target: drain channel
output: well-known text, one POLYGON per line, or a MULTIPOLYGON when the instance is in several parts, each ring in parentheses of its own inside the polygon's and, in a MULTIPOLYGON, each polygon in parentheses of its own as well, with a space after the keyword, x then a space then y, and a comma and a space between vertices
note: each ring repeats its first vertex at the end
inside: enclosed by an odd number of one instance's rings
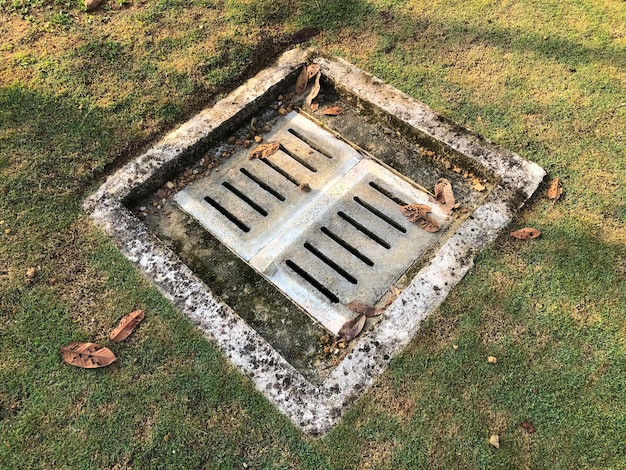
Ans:
POLYGON ((310 243, 306 242, 304 245, 304 247, 333 269, 352 284, 358 284, 357 279, 349 273, 327 256, 316 248, 310 243))
POLYGON ((389 191, 374 182, 369 182, 369 186, 370 186, 394 202, 399 205, 408 205, 406 202, 399 198, 389 191))
POLYGON ((387 249, 391 249, 391 245, 385 240, 348 215, 342 211, 338 211, 337 213, 340 217, 351 225, 358 230, 373 240, 380 245, 387 249))
POLYGON ((267 218, 268 212, 259 205, 238 189, 228 182, 222 182, 222 185, 238 197, 256 211, 263 216, 267 218))
POLYGON ((250 231, 250 227, 249 227, 238 218, 212 198, 208 196, 204 196, 204 200, 217 210, 241 230, 247 233, 250 231))
POLYGON ((379 210, 375 207, 362 200, 357 196, 352 199, 360 205, 365 208, 378 217, 386 222, 397 230, 403 233, 406 233, 406 228, 398 223, 390 217, 379 210))
POLYGON ((309 283, 312 285, 325 296, 333 303, 339 303, 339 298, 334 294, 325 286, 318 281, 306 271, 296 264, 291 259, 286 260, 286 264, 294 271, 309 283))
POLYGON ((374 262, 369 258, 362 253, 356 248, 331 231, 326 227, 320 227, 320 231, 326 235, 346 250, 348 251, 364 263, 369 266, 374 266, 374 262))
POLYGON ((276 198, 281 201, 285 201, 285 197, 279 192, 272 187, 257 176, 251 173, 245 168, 240 168, 239 171, 262 188, 264 190, 272 195, 276 198))

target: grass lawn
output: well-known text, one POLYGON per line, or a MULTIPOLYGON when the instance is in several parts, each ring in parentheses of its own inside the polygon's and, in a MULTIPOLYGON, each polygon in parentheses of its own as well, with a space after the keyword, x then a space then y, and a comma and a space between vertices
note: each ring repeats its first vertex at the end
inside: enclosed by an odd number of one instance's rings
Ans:
POLYGON ((618 0, 513 0, 498 2, 479 0, 108 0, 93 13, 86 13, 78 0, 0 0, 0 469, 276 468, 335 469, 356 468, 531 469, 626 468, 626 69, 626 3, 618 0), (558 203, 547 201, 545 184, 511 227, 534 226, 544 232, 539 239, 519 243, 504 234, 479 257, 473 269, 379 381, 349 411, 340 425, 318 441, 302 435, 208 342, 143 279, 83 213, 79 203, 113 171, 136 156, 163 134, 241 83, 290 46, 290 34, 307 25, 321 29, 311 44, 352 62, 436 109, 439 113, 544 166, 550 178, 561 177, 566 192, 558 203), (92 341, 110 345, 106 334, 122 315, 141 307, 147 318, 128 340, 114 347, 119 359, 109 368, 87 371, 68 366, 59 359, 58 347, 72 341, 92 341), (36 266, 35 282, 26 283, 26 270, 36 266), (491 434, 500 434, 499 450, 488 444, 491 434), (526 420, 537 429, 532 435, 519 425, 526 420))

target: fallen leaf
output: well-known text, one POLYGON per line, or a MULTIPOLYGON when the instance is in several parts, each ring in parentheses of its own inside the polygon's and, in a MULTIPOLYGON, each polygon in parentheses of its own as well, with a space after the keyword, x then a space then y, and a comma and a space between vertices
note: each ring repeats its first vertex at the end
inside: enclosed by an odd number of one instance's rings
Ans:
POLYGON ((479 183, 476 183, 471 187, 475 190, 479 192, 482 192, 486 190, 487 189, 483 184, 479 183))
POLYGON ((314 77, 315 76, 320 72, 320 64, 319 64, 314 63, 306 67, 307 77, 307 81, 314 77))
POLYGON ((455 199, 451 184, 446 178, 441 178, 436 182, 434 190, 435 197, 438 204, 442 210, 445 214, 450 215, 455 205, 455 199))
POLYGON ((353 301, 349 303, 346 306, 356 313, 365 315, 368 318, 380 315, 384 312, 384 309, 379 307, 373 307, 357 301, 353 301))
POLYGON ((131 334, 134 329, 144 318, 144 310, 138 310, 130 313, 125 316, 120 320, 119 325, 115 329, 111 331, 109 338, 115 342, 120 342, 125 339, 131 334))
POLYGON ((266 158, 278 151, 280 144, 279 142, 270 142, 259 145, 249 153, 248 158, 250 160, 257 158, 262 159, 266 158))
POLYGON ((85 0, 84 4, 86 8, 86 11, 91 11, 99 6, 102 2, 102 0, 85 0))
POLYGON ((404 216, 409 217, 416 217, 414 216, 420 217, 424 216, 431 211, 431 207, 425 204, 414 203, 414 204, 407 205, 401 206, 401 210, 404 216))
POLYGON ((303 66, 301 71, 297 78, 296 82, 295 91, 298 96, 302 95, 306 89, 309 78, 307 72, 307 67, 303 66))
POLYGON ((487 361, 488 359, 488 362, 492 364, 496 364, 497 362, 497 358, 493 356, 488 356, 487 361))
POLYGON ((563 192, 563 190, 561 186, 561 181, 557 176, 550 185, 548 189, 547 194, 548 198, 556 202, 559 199, 563 192))
POLYGON ((427 205, 415 203, 409 205, 401 206, 401 210, 404 215, 409 218, 409 222, 416 223, 419 227, 428 232, 435 232, 439 231, 441 227, 437 221, 431 217, 427 215, 431 210, 431 207, 427 205))
POLYGON ((308 183, 303 183, 299 185, 300 190, 304 191, 302 192, 307 192, 307 193, 311 191, 311 189, 308 183))
POLYGON ((319 104, 317 102, 313 102, 312 104, 311 102, 310 108, 312 112, 316 112, 319 107, 319 104))
POLYGON ((541 231, 531 227, 527 227, 516 231, 510 232, 510 236, 514 238, 523 240, 532 239, 536 238, 541 235, 541 231))
POLYGON ((315 82, 311 89, 311 90, 306 98, 306 104, 310 107, 312 102, 318 95, 320 91, 320 84, 321 72, 318 72, 315 77, 315 82))
POLYGON ((35 267, 31 267, 26 271, 26 275, 27 279, 32 280, 35 278, 36 274, 36 269, 35 267))
POLYGON ((536 430, 534 426, 530 422, 526 421, 523 422, 519 425, 530 434, 534 433, 536 430))
POLYGON ((342 114, 344 110, 341 106, 335 106, 328 108, 322 112, 324 115, 335 116, 342 114))
POLYGON ((321 31, 317 28, 313 27, 306 27, 297 31, 291 35, 291 44, 300 44, 317 35, 321 31))
POLYGON ((338 333, 338 337, 334 344, 336 344, 342 341, 348 342, 355 338, 361 331, 365 325, 366 317, 364 314, 359 314, 358 316, 352 319, 345 322, 341 328, 338 333))
POLYGON ((494 434, 490 437, 489 442, 490 444, 496 448, 500 448, 499 437, 497 434, 494 434))
POLYGON ((73 342, 68 345, 60 348, 60 352, 64 361, 72 365, 83 368, 95 368, 104 367, 109 365, 116 360, 116 356, 107 348, 94 343, 73 342))

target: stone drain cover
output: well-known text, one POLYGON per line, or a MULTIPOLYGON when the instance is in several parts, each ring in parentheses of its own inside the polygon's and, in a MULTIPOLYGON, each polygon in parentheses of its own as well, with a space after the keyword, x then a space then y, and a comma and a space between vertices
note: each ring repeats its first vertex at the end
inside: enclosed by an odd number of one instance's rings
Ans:
MULTIPOLYGON (((177 203, 229 248, 258 271, 332 333, 337 334, 342 325, 356 315, 345 306, 353 300, 374 306, 389 288, 442 233, 430 233, 409 222, 401 213, 400 206, 415 203, 428 204, 429 195, 372 160, 364 159, 359 152, 302 116, 293 112, 278 121, 266 140, 280 142, 280 149, 266 159, 247 159, 247 151, 241 151, 205 178, 177 194, 177 203), (301 184, 307 184, 311 191, 302 191, 301 184)), ((445 228, 445 216, 436 205, 431 204, 433 217, 445 228)))
POLYGON ((255 384, 256 388, 305 432, 319 436, 337 424, 348 406, 368 388, 418 332, 422 320, 435 310, 472 266, 474 257, 503 231, 546 175, 541 167, 441 117, 429 107, 340 59, 328 58, 311 49, 293 49, 210 108, 205 109, 111 176, 83 205, 95 223, 111 237, 124 255, 255 384), (434 218, 443 226, 440 232, 429 234, 403 217, 399 206, 405 203, 428 203, 428 196, 418 186, 360 154, 301 115, 285 115, 265 140, 281 142, 280 150, 263 161, 247 159, 247 150, 235 155, 177 196, 177 203, 211 233, 333 333, 353 314, 344 306, 352 300, 374 305, 427 249, 429 260, 419 259, 419 267, 406 286, 373 325, 356 339, 353 346, 321 383, 311 383, 213 291, 128 208, 159 187, 270 104, 285 90, 292 89, 303 64, 314 62, 321 66, 323 83, 330 83, 350 100, 373 109, 375 115, 409 132, 421 146, 490 176, 490 189, 474 202, 467 216, 452 223, 432 204, 434 218), (310 186, 310 193, 300 189, 303 184, 310 186))

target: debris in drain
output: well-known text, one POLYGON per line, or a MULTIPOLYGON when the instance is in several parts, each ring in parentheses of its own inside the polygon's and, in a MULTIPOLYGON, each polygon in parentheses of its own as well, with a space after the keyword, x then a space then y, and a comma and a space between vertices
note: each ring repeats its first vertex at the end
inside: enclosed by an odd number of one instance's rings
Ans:
POLYGON ((531 227, 528 227, 515 231, 510 232, 510 236, 517 239, 524 240, 537 238, 541 235, 541 231, 531 227))
POLYGON ((313 100, 317 97, 320 91, 320 84, 321 72, 317 72, 317 74, 315 77, 315 82, 311 89, 311 90, 306 98, 306 102, 307 106, 311 107, 311 104, 313 100))
POLYGON ((440 178, 435 185, 434 192, 436 201, 441 209, 446 215, 450 215, 455 207, 455 199, 451 184, 448 180, 444 178, 440 178))
MULTIPOLYGON (((309 80, 320 72, 320 64, 311 64, 311 65, 303 67, 298 77, 296 82, 295 91, 298 96, 302 95, 306 89, 309 80)), ((315 80, 318 82, 320 80, 315 80)))
POLYGON ((312 112, 316 112, 319 107, 319 104, 317 102, 313 102, 312 104, 311 102, 310 108, 312 112))
POLYGON ((60 353, 64 361, 77 367, 84 368, 98 368, 108 366, 117 359, 113 352, 107 348, 95 343, 89 343, 73 342, 68 345, 60 348, 60 353))
POLYGON ((248 158, 250 160, 257 158, 262 159, 266 158, 277 152, 280 146, 280 142, 270 142, 259 145, 249 153, 248 158))
POLYGON ((334 106, 326 109, 322 112, 322 114, 330 116, 337 116, 342 114, 344 110, 343 107, 339 106, 334 106))
POLYGON ((401 206, 401 210, 404 216, 409 218, 409 222, 416 223, 421 228, 428 232, 436 232, 440 230, 441 226, 431 217, 427 214, 432 211, 429 205, 414 203, 409 205, 401 206))
POLYGON ((384 308, 370 306, 360 302, 353 301, 347 304, 347 306, 350 309, 355 313, 362 314, 369 318, 370 317, 378 316, 384 312, 384 308))
POLYGON ((311 189, 308 183, 301 183, 299 187, 303 192, 307 192, 307 193, 311 191, 311 189))
POLYGON ((555 202, 560 198, 563 192, 562 186, 560 178, 559 179, 558 177, 553 180, 548 189, 547 193, 547 197, 555 202))
POLYGON ((136 326, 144 319, 144 310, 136 310, 124 316, 120 321, 117 327, 110 332, 109 339, 115 342, 120 342, 127 338, 133 331, 136 326))
POLYGON ((341 342, 348 342, 355 338, 359 335, 365 324, 366 320, 365 314, 360 314, 354 318, 345 322, 339 331, 336 339, 333 344, 336 345, 341 342))

